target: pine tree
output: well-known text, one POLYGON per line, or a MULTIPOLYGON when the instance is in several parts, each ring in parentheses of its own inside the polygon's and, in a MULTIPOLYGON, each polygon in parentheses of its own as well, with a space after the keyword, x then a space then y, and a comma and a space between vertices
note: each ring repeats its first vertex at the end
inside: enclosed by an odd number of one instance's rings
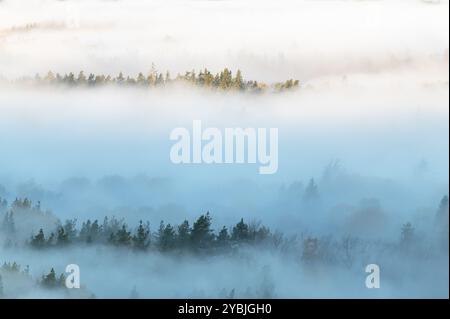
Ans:
POLYGON ((178 232, 177 236, 178 246, 182 248, 186 248, 187 247, 190 245, 190 238, 191 234, 190 233, 190 228, 189 223, 186 219, 182 224, 178 226, 178 232))
POLYGON ((165 227, 163 221, 161 221, 159 230, 158 235, 158 245, 160 250, 163 251, 167 251, 172 249, 175 247, 176 243, 175 231, 173 227, 169 224, 168 223, 165 227))
POLYGON ((142 221, 143 220, 141 220, 135 235, 133 237, 133 243, 134 247, 140 250, 145 250, 149 247, 150 243, 150 232, 149 225, 148 223, 144 225, 142 221))
POLYGON ((131 234, 132 233, 127 230, 127 226, 124 224, 123 224, 121 229, 115 234, 115 244, 119 246, 128 246, 130 245, 132 240, 131 234))
POLYGON ((57 235, 56 244, 60 246, 63 246, 69 244, 69 239, 67 234, 65 231, 64 227, 62 227, 60 226, 57 231, 57 235))
POLYGON ((232 72, 225 68, 220 74, 220 88, 225 90, 229 89, 232 85, 233 80, 232 79, 232 72))
POLYGON ((49 71, 48 72, 45 78, 44 79, 45 81, 49 83, 53 83, 55 80, 56 79, 53 73, 54 72, 49 71))
POLYGON ((232 231, 232 238, 234 241, 243 242, 250 240, 249 227, 244 221, 242 217, 240 221, 240 222, 236 224, 232 231))
POLYGON ((236 74, 236 76, 233 81, 233 85, 235 89, 240 90, 244 90, 245 86, 243 78, 240 70, 238 70, 236 74))
POLYGON ((99 235, 101 230, 97 219, 92 224, 89 230, 87 241, 89 243, 91 243, 97 240, 98 240, 99 235))
POLYGON ((97 77, 92 73, 90 73, 88 77, 88 78, 87 82, 89 86, 94 86, 96 83, 97 77))
POLYGON ((208 211, 206 215, 202 215, 194 222, 191 233, 191 238, 194 248, 208 248, 211 244, 214 237, 212 233, 211 226, 211 217, 208 211))
POLYGON ((122 72, 121 71, 116 79, 116 81, 118 84, 122 84, 125 80, 125 79, 122 72))
POLYGON ((77 82, 78 85, 85 85, 87 82, 86 76, 85 76, 83 71, 80 71, 76 82, 77 82))
POLYGON ((30 243, 33 247, 38 248, 42 248, 45 246, 46 242, 44 233, 42 228, 41 228, 36 236, 33 236, 30 243))
POLYGON ((223 227, 220 231, 216 239, 219 246, 224 247, 228 246, 230 240, 230 236, 228 232, 228 230, 224 225, 223 227))
POLYGON ((85 222, 83 222, 79 233, 79 240, 84 241, 82 242, 87 242, 89 237, 90 229, 91 225, 91 221, 89 219, 85 222))
POLYGON ((58 285, 58 281, 56 277, 56 274, 54 268, 51 268, 49 274, 43 276, 42 279, 41 284, 47 288, 54 288, 58 285))
POLYGON ((271 236, 271 234, 270 229, 264 226, 260 226, 262 227, 258 227, 252 234, 253 240, 257 243, 259 243, 267 241, 271 236))
POLYGON ((147 84, 146 81, 145 76, 140 72, 137 77, 137 83, 142 86, 146 85, 147 84))
POLYGON ((76 225, 77 221, 76 219, 71 219, 73 220, 66 220, 66 221, 63 227, 64 229, 64 231, 67 237, 68 242, 73 242, 77 235, 76 225))

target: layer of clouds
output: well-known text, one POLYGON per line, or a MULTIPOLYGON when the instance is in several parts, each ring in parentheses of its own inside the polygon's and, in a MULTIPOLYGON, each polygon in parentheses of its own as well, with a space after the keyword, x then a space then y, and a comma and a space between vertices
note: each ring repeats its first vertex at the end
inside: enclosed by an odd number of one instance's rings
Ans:
POLYGON ((293 77, 303 80, 329 75, 372 72, 393 68, 433 66, 440 69, 448 59, 448 1, 442 1, 438 4, 431 4, 425 1, 231 1, 152 0, 138 1, 57 1, 50 0, 11 1, 0 2, 0 62, 3 76, 15 77, 53 70, 67 72, 82 69, 88 72, 129 73, 148 72, 153 61, 160 70, 168 70, 174 73, 207 67, 216 71, 226 66, 235 69, 240 68, 251 77, 269 81, 293 77))

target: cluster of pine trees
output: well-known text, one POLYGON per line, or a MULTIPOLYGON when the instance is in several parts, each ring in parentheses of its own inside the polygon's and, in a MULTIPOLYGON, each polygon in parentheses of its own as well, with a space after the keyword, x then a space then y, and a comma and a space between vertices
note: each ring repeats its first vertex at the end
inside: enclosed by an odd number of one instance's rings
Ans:
MULTIPOLYGON (((66 276, 62 273, 58 276, 52 267, 48 274, 44 274, 37 282, 41 287, 50 289, 57 288, 61 288, 65 287, 66 276)), ((21 274, 30 277, 30 269, 28 265, 22 269, 22 266, 15 262, 4 262, 0 268, 0 272, 21 274)), ((0 299, 3 295, 3 280, 0 274, 0 299)))
MULTIPOLYGON (((289 239, 284 239, 282 234, 278 232, 272 233, 268 228, 257 223, 247 223, 242 219, 229 229, 224 226, 216 232, 212 227, 212 219, 209 213, 202 215, 191 225, 187 219, 178 225, 167 224, 162 221, 156 231, 152 232, 149 223, 141 221, 136 227, 130 227, 121 219, 105 217, 102 222, 88 220, 82 223, 80 228, 77 227, 77 220, 67 220, 63 224, 59 222, 55 230, 46 234, 43 229, 32 235, 27 244, 34 249, 46 249, 79 244, 91 245, 100 244, 140 251, 157 250, 163 252, 182 252, 207 253, 222 252, 245 245, 264 245, 268 247, 283 247, 290 244, 289 239)), ((341 242, 332 243, 328 238, 306 237, 301 237, 301 258, 308 262, 327 259, 331 251, 338 249, 345 265, 351 265, 352 261, 350 250, 360 244, 356 238, 343 238, 341 242), (330 245, 335 245, 332 250, 330 245)), ((7 205, 6 201, 0 199, 0 202, 6 203, 0 213, 3 211, 3 220, 0 224, 0 230, 10 238, 15 238, 16 225, 14 218, 14 213, 17 209, 34 210, 40 211, 40 204, 34 205, 27 198, 14 200, 10 210, 4 210, 7 205)), ((441 201, 435 219, 436 226, 435 230, 437 236, 442 239, 441 247, 448 250, 448 213, 449 201, 448 196, 444 196, 441 201)), ((401 227, 400 240, 396 246, 403 251, 407 252, 418 248, 418 238, 412 224, 408 222, 401 227)), ((308 189, 316 191, 315 183, 311 181, 308 189)))
POLYGON ((172 251, 190 251, 197 252, 231 248, 236 245, 245 244, 253 245, 262 244, 277 244, 281 239, 281 235, 272 233, 267 227, 256 224, 247 225, 242 218, 229 232, 227 227, 222 227, 216 234, 211 225, 212 219, 209 212, 200 216, 192 225, 186 220, 177 226, 161 222, 157 231, 152 233, 149 224, 141 221, 137 227, 131 228, 122 220, 106 217, 101 224, 98 220, 83 222, 79 231, 76 226, 77 220, 68 220, 62 225, 58 226, 56 231, 46 235, 41 228, 29 241, 29 245, 34 248, 40 249, 52 247, 60 247, 78 243, 91 244, 104 244, 144 251, 150 249, 156 249, 163 252, 172 251))
POLYGON ((270 86, 264 83, 252 80, 245 80, 240 69, 233 75, 232 71, 227 68, 215 74, 205 68, 197 73, 195 70, 190 71, 183 74, 178 74, 175 78, 171 78, 169 72, 163 73, 157 72, 154 67, 147 76, 141 72, 136 77, 128 76, 125 77, 121 71, 118 76, 91 73, 85 74, 82 70, 77 74, 72 72, 64 74, 55 73, 50 70, 44 77, 38 74, 33 78, 23 78, 16 81, 21 82, 30 82, 40 84, 93 87, 113 84, 125 86, 146 87, 157 87, 166 86, 175 83, 187 83, 195 86, 226 91, 234 91, 261 92, 271 87, 274 91, 281 91, 293 89, 299 87, 299 81, 291 79, 281 82, 275 83, 270 86))

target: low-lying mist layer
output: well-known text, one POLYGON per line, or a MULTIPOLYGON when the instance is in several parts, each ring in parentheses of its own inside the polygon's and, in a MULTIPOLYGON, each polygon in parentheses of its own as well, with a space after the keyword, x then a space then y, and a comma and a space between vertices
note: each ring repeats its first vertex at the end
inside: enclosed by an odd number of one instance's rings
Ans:
MULTIPOLYGON (((151 231, 150 224, 140 221, 137 227, 129 227, 125 221, 106 217, 101 222, 86 220, 78 229, 76 220, 68 220, 63 223, 26 199, 16 199, 9 207, 5 200, 0 201, 3 218, 1 233, 3 258, 15 258, 5 263, 0 269, 1 287, 0 292, 2 297, 63 297, 67 298, 124 297, 136 298, 143 297, 273 298, 286 297, 444 297, 448 292, 448 227, 449 203, 446 195, 435 212, 430 211, 416 230, 409 221, 398 230, 398 239, 387 239, 385 234, 379 233, 376 240, 354 236, 364 224, 376 225, 382 223, 384 218, 379 208, 373 204, 360 209, 348 220, 350 228, 345 236, 322 235, 316 236, 303 232, 297 236, 286 237, 281 231, 274 232, 257 222, 247 223, 242 219, 229 229, 225 226, 214 232, 210 212, 200 216, 191 224, 186 220, 177 225, 166 224, 161 220, 157 231, 151 231), (83 288, 75 292, 65 287, 65 274, 57 275, 54 269, 65 269, 64 262, 77 264, 83 271, 83 288), (364 267, 375 262, 382 270, 383 289, 378 292, 370 292, 364 285, 364 267), (48 229, 47 236, 42 228, 24 242, 23 237, 31 225, 48 229), (41 278, 33 283, 33 275, 41 278), (45 256, 45 262, 35 261, 45 256), (20 263, 27 263, 23 269, 20 263)), ((304 200, 310 204, 317 196, 315 188, 311 185, 304 200)))

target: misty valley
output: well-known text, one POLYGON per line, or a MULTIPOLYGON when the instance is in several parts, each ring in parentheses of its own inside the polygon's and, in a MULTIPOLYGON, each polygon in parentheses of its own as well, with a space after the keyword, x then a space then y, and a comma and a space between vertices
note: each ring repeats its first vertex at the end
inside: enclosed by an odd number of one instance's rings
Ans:
MULTIPOLYGON (((222 298, 232 306, 237 299, 449 298, 449 273, 449 1, 395 0, 364 1, 250 0, 141 0, 137 1, 69 0, 0 0, 0 299, 36 298, 99 299, 222 298)), ((183 312, 200 311, 214 315, 214 308, 192 308, 195 302, 179 301, 183 312)), ((251 305, 265 304, 261 299, 251 305)))
MULTIPOLYGON (((5 199, 0 199, 0 234, 2 258, 0 269, 2 297, 14 298, 44 296, 71 298, 119 297, 124 298, 169 297, 252 298, 306 297, 312 293, 322 296, 344 295, 349 297, 362 296, 386 296, 386 292, 378 295, 365 287, 365 266, 376 261, 381 269, 381 284, 384 289, 389 289, 388 296, 435 296, 445 292, 445 279, 448 274, 448 226, 449 206, 448 197, 444 196, 434 209, 430 209, 420 220, 405 220, 397 225, 391 237, 386 231, 391 226, 376 200, 368 200, 355 210, 341 226, 347 230, 333 233, 308 231, 306 222, 299 222, 296 231, 269 228, 262 220, 241 218, 229 225, 218 225, 213 214, 207 212, 194 219, 170 222, 132 218, 109 216, 99 219, 61 219, 54 213, 44 208, 41 202, 33 202, 27 198, 16 198, 10 203, 5 199), (81 289, 67 289, 65 268, 69 263, 80 267, 81 289), (175 291, 160 293, 175 284, 179 287, 175 291), (239 273, 226 274, 230 269, 235 269, 239 273), (325 277, 328 281, 323 287, 321 283, 325 277), (286 284, 293 280, 298 282, 294 285, 286 284), (370 230, 371 234, 363 232, 364 228, 370 230), (426 271, 432 265, 433 273, 426 271), (431 290, 423 289, 429 285, 431 290)), ((300 194, 295 196, 282 190, 283 200, 277 202, 276 206, 287 207, 289 202, 296 202, 301 209, 319 215, 325 194, 320 194, 318 185, 312 179, 300 194)), ((127 185, 115 185, 120 188, 127 185)))

